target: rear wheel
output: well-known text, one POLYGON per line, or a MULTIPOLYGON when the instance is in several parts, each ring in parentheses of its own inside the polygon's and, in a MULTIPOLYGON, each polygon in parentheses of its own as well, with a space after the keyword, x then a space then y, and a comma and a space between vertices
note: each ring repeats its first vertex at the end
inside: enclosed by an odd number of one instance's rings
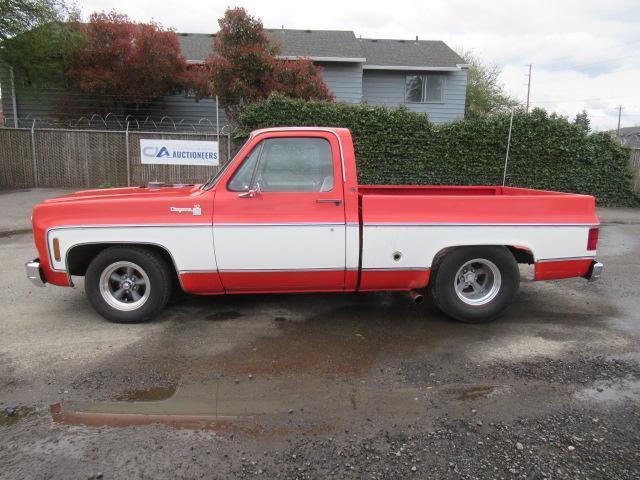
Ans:
POLYGON ((516 260, 507 248, 495 246, 463 247, 449 252, 435 265, 430 290, 433 301, 440 310, 457 320, 470 323, 479 323, 491 321, 504 312, 511 303, 519 287, 520 276, 516 260))
POLYGON ((100 252, 90 264, 85 275, 85 290, 90 301, 97 312, 110 321, 118 323, 136 323, 150 320, 157 316, 167 303, 171 293, 171 277, 168 267, 162 258, 147 250, 137 247, 111 247, 100 252))

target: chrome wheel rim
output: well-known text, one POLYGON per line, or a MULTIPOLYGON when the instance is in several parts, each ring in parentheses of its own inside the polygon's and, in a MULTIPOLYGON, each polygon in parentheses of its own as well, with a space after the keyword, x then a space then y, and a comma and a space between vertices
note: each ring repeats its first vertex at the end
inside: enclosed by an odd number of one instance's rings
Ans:
POLYGON ((149 278, 147 274, 140 266, 128 261, 120 261, 112 264, 104 269, 100 278, 100 291, 103 298, 109 306, 120 311, 132 311, 138 309, 145 304, 149 297, 151 289, 149 278))
POLYGON ((454 287, 458 298, 466 304, 476 306, 484 305, 490 302, 496 297, 500 290, 501 282, 501 275, 497 266, 492 262, 487 259, 477 258, 467 262, 458 270, 454 279, 454 287))

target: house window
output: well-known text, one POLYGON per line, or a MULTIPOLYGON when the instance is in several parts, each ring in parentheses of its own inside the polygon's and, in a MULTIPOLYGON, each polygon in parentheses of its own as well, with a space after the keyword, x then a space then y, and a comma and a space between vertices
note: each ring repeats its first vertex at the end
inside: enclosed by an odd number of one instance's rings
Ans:
POLYGON ((405 97, 407 103, 419 103, 440 102, 444 102, 444 86, 445 78, 441 75, 406 75, 406 92, 405 97))

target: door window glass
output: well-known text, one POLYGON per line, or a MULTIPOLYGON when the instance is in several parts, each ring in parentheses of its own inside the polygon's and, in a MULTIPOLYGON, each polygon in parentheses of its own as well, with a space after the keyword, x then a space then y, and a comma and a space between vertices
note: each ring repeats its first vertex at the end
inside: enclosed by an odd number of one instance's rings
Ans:
POLYGON ((322 138, 273 138, 265 140, 256 175, 256 183, 260 183, 260 190, 264 192, 327 192, 334 189, 334 176, 332 156, 329 142, 322 138))

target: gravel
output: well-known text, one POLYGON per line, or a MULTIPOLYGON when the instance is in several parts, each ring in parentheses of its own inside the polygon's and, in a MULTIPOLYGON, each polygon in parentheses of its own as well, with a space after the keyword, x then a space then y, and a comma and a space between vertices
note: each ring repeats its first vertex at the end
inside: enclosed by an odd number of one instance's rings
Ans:
POLYGON ((571 409, 535 419, 523 417, 512 423, 493 423, 483 429, 464 419, 442 419, 433 431, 425 432, 409 430, 405 433, 379 432, 372 437, 317 440, 300 440, 291 444, 286 451, 259 457, 246 456, 235 473, 240 478, 254 478, 263 474, 268 478, 406 478, 413 472, 419 471, 422 478, 461 478, 466 479, 523 477, 528 479, 561 478, 638 478, 640 473, 640 413, 635 409, 618 409, 610 411, 604 419, 600 412, 571 409))
POLYGON ((443 366, 420 361, 402 361, 398 369, 398 375, 411 384, 419 385, 437 382, 444 384, 469 382, 470 378, 486 382, 498 381, 533 380, 550 383, 572 384, 571 383, 586 385, 599 381, 622 379, 640 379, 640 363, 631 360, 607 357, 601 355, 587 356, 580 354, 569 353, 567 357, 562 359, 543 357, 513 363, 507 362, 493 362, 486 365, 469 364, 460 365, 455 363, 443 366))

